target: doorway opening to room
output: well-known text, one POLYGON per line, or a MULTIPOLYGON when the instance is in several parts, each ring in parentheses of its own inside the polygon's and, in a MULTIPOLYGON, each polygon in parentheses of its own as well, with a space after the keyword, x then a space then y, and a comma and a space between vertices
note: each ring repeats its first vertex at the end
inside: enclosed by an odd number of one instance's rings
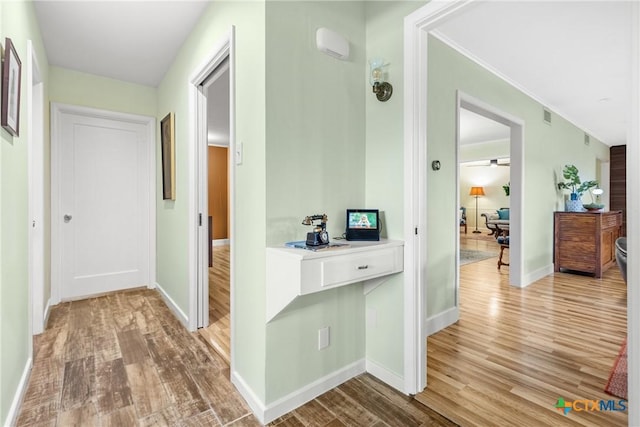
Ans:
POLYGON ((207 301, 207 313, 203 315, 204 327, 198 331, 212 347, 229 363, 231 354, 231 302, 230 259, 231 255, 230 196, 230 143, 231 139, 230 110, 230 76, 229 57, 227 56, 201 84, 203 93, 206 97, 206 153, 201 154, 207 158, 206 177, 207 244, 208 266, 205 281, 208 290, 207 301))
MULTIPOLYGON (((519 119, 459 91, 457 106, 457 162, 458 166, 457 183, 459 216, 465 215, 465 227, 461 226, 457 241, 458 255, 456 285, 456 307, 460 308, 460 284, 463 279, 461 267, 472 264, 464 270, 486 268, 486 274, 500 274, 506 278, 506 282, 518 287, 522 286, 522 276, 521 220, 521 210, 522 198, 521 191, 511 193, 511 187, 518 189, 522 186, 522 152, 523 126, 519 119)), ((476 279, 481 271, 470 272, 476 279)))
POLYGON ((510 174, 510 147, 511 129, 506 125, 460 106, 458 118, 458 176, 460 231, 458 241, 458 251, 459 255, 458 272, 460 278, 464 281, 464 274, 469 273, 475 276, 482 273, 493 274, 508 274, 508 255, 510 174))

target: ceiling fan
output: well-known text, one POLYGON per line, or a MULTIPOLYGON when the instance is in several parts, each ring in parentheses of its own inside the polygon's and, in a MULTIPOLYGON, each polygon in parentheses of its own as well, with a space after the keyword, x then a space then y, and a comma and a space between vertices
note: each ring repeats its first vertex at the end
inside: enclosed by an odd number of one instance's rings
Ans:
POLYGON ((463 166, 474 167, 491 167, 506 166, 510 166, 510 159, 492 159, 488 161, 481 161, 467 162, 462 164, 463 166))

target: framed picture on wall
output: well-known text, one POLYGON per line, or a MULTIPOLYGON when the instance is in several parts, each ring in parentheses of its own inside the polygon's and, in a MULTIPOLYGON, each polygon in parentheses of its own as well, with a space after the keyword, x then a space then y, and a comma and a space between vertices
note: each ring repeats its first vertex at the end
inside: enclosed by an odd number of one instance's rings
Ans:
POLYGON ((21 67, 21 63, 14 46, 10 38, 5 38, 4 62, 2 68, 2 91, 0 125, 13 136, 19 136, 20 102, 21 67))
POLYGON ((175 124, 174 113, 170 112, 161 122, 161 144, 162 166, 163 198, 165 200, 175 200, 176 197, 175 182, 175 124))

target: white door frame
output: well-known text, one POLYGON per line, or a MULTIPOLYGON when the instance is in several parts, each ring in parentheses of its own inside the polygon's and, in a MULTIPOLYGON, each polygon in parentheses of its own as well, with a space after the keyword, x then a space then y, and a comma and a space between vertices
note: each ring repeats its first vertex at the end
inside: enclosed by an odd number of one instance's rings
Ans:
POLYGON ((156 164, 155 160, 156 124, 156 119, 151 117, 58 103, 51 103, 51 305, 58 304, 61 300, 62 270, 62 223, 61 219, 65 213, 61 211, 60 197, 62 193, 62 157, 61 142, 63 137, 61 120, 65 114, 71 114, 95 118, 128 122, 142 125, 146 127, 147 158, 148 166, 147 189, 148 205, 147 220, 149 240, 146 249, 149 258, 148 269, 145 273, 148 288, 154 288, 156 281, 156 164))
MULTIPOLYGON (((231 26, 228 32, 215 44, 207 57, 200 66, 196 67, 188 82, 190 131, 189 158, 189 168, 192 172, 189 176, 189 252, 188 256, 189 274, 189 299, 188 328, 193 331, 208 324, 208 251, 211 244, 208 239, 207 224, 208 208, 207 153, 207 99, 201 85, 228 56, 230 87, 230 137, 229 148, 231 154, 235 152, 235 27, 231 26)), ((233 371, 234 359, 234 307, 235 223, 235 156, 230 154, 228 170, 229 183, 230 259, 230 286, 231 368, 233 371)))
POLYGON ((404 21, 404 192, 405 255, 404 267, 404 392, 408 394, 417 394, 426 387, 426 286, 426 230, 426 161, 427 109, 427 32, 442 22, 458 13, 473 0, 455 0, 453 1, 433 1, 407 16, 404 21))
MULTIPOLYGON (((421 250, 426 239, 424 216, 419 213, 425 212, 426 169, 427 87, 427 32, 436 28, 439 24, 463 11, 474 0, 434 0, 405 18, 404 29, 404 40, 405 182, 405 280, 404 287, 405 325, 404 368, 406 393, 420 392, 426 385, 426 342, 424 314, 426 285, 422 282, 426 256, 421 250)), ((627 148, 627 212, 640 212, 640 170, 634 163, 640 155, 640 6, 634 2, 630 19, 632 23, 630 56, 632 69, 631 96, 627 148)), ((627 298, 628 358, 629 362, 628 415, 629 425, 640 425, 640 409, 637 404, 640 400, 640 337, 637 333, 640 329, 640 265, 629 262, 627 274, 628 286, 627 298)), ((640 215, 628 215, 628 236, 640 236, 640 215)), ((630 239, 628 249, 631 258, 635 260, 640 252, 640 239, 630 239)))
POLYGON ((30 323, 30 335, 43 333, 49 305, 44 305, 44 148, 43 144, 44 114, 44 85, 32 40, 27 40, 27 97, 28 102, 27 121, 28 147, 28 183, 29 205, 29 242, 28 251, 29 255, 30 323))
MULTIPOLYGON (((632 6, 631 23, 631 51, 629 55, 631 62, 631 102, 629 116, 627 151, 627 190, 627 236, 640 236, 640 196, 640 170, 637 166, 637 161, 640 157, 640 31, 640 4, 633 2, 632 6)), ((640 425, 640 337, 638 333, 640 329, 640 264, 631 261, 627 266, 627 328, 628 346, 627 350, 628 368, 628 425, 634 426, 640 425)), ((640 253, 640 240, 632 237, 628 242, 628 258, 637 260, 640 253)))

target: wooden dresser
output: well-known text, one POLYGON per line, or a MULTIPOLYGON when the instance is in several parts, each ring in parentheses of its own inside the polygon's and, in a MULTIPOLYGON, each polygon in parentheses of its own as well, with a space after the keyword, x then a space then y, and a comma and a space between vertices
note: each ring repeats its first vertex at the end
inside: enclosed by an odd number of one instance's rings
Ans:
POLYGON ((609 212, 554 212, 554 268, 556 272, 564 269, 595 274, 596 279, 602 277, 602 273, 615 263, 615 240, 621 235, 622 223, 622 211, 613 211, 609 212))

